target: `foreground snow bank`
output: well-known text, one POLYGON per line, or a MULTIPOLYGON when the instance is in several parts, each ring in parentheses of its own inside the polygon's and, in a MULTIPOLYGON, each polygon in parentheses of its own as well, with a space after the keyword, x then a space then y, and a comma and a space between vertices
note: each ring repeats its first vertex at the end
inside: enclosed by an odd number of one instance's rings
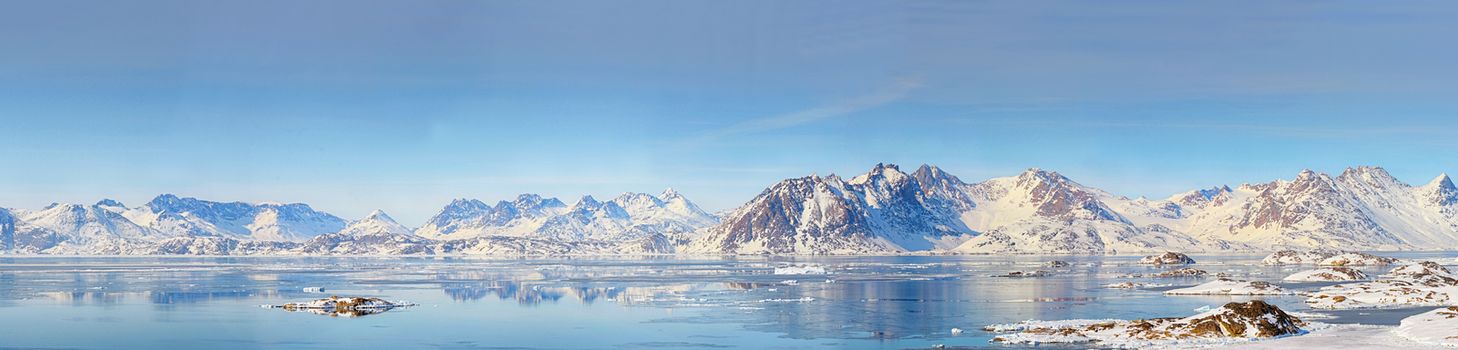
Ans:
POLYGON ((1017 332, 995 336, 991 341, 996 343, 1013 344, 1070 343, 1098 343, 1100 347, 1125 348, 1143 348, 1159 346, 1180 346, 1206 344, 1219 344, 1235 341, 1244 341, 1302 334, 1304 322, 1272 305, 1258 300, 1242 303, 1229 303, 1217 309, 1184 318, 1158 318, 1143 320, 1082 320, 1060 321, 1027 321, 1016 324, 987 326, 987 330, 997 332, 1017 332))
POLYGON ((1354 281, 1365 280, 1369 278, 1366 274, 1354 269, 1346 267, 1327 267, 1297 272, 1283 279, 1285 281, 1305 282, 1324 281, 1354 281))
POLYGON ((1373 308, 1405 306, 1449 306, 1458 302, 1458 277, 1442 266, 1433 262, 1424 261, 1397 267, 1377 280, 1370 282, 1330 286, 1311 293, 1305 302, 1313 308, 1333 309, 1373 308))
POLYGON ((1394 331, 1398 335, 1416 342, 1454 347, 1458 347, 1458 307, 1445 307, 1403 319, 1394 331))
POLYGON ((1261 281, 1251 281, 1235 280, 1222 278, 1217 280, 1191 287, 1185 288, 1175 289, 1164 292, 1167 295, 1275 295, 1290 294, 1282 288, 1269 282, 1261 281))

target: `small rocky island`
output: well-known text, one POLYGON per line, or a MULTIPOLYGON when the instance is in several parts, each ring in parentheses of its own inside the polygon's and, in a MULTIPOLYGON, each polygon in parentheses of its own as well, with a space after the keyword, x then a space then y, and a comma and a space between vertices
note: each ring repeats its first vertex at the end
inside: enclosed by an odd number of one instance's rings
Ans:
POLYGON ((266 305, 272 308, 278 308, 293 312, 306 312, 334 317, 342 316, 347 317, 357 317, 382 313, 400 307, 405 307, 415 305, 407 302, 392 302, 380 298, 368 297, 348 297, 330 296, 332 297, 303 302, 288 303, 280 305, 266 305))

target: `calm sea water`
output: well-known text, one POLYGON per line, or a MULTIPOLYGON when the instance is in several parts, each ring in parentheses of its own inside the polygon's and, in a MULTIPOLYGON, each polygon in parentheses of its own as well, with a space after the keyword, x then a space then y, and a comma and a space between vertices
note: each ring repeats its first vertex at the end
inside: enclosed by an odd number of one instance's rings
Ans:
MULTIPOLYGON (((1121 276, 1160 270, 1135 264, 1135 257, 1017 257, 887 257, 683 259, 258 258, 0 257, 0 348, 83 349, 360 349, 364 348, 425 349, 794 349, 817 348, 878 349, 927 348, 940 344, 955 348, 1008 348, 987 343, 992 335, 980 330, 983 325, 1032 319, 1135 318, 1191 315, 1195 308, 1251 298, 1215 296, 1164 296, 1157 290, 1101 289, 1102 285, 1130 280, 1194 286, 1201 279, 1142 279, 1121 276), (356 318, 334 317, 259 307, 331 296, 375 296, 419 305, 356 318), (1053 277, 1012 279, 988 277, 1016 270, 1035 270, 1052 259, 1074 263, 1053 277), (831 271, 823 276, 774 276, 772 268, 789 264, 821 264, 831 271), (305 293, 308 287, 323 287, 324 293, 305 293), (950 333, 953 327, 965 329, 961 336, 950 333)), ((1303 267, 1261 267, 1258 256, 1196 256, 1199 268, 1240 278, 1275 281, 1303 267)), ((1327 322, 1390 323, 1424 309, 1340 312, 1327 322)), ((1289 310, 1306 311, 1299 296, 1259 297, 1289 310)), ((1452 262, 1457 253, 1392 254, 1452 262)), ((1282 284, 1294 290, 1315 289, 1322 284, 1282 284)))

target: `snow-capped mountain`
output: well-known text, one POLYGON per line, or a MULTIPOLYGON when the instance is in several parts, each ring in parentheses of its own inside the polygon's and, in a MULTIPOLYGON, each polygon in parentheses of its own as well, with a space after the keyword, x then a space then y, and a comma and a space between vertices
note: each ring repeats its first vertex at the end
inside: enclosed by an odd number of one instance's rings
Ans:
MULTIPOLYGON (((962 212, 961 219, 980 235, 952 250, 965 253, 1091 253, 1146 252, 1163 250, 1200 251, 1226 249, 1221 243, 1212 246, 1156 223, 1138 225, 1110 205, 1125 200, 1100 190, 1079 184, 1058 173, 1034 168, 1014 177, 997 178, 963 187, 977 206, 962 212)), ((1168 216, 1167 212, 1174 209, 1161 206, 1145 215, 1168 216)))
MULTIPOLYGON (((955 192, 945 193, 924 190, 918 177, 901 172, 896 165, 878 164, 867 173, 848 180, 832 175, 822 177, 812 176, 785 180, 767 189, 748 203, 724 217, 721 223, 706 230, 704 235, 690 244, 688 251, 698 253, 772 254, 846 254, 899 252, 953 247, 973 233, 951 215, 960 204, 955 192)), ((955 177, 943 176, 934 168, 926 167, 919 178, 935 182, 934 189, 956 188, 960 182, 955 177)))
POLYGON ((475 199, 458 199, 450 203, 415 232, 422 237, 437 239, 454 239, 493 235, 519 236, 536 231, 548 218, 561 214, 567 207, 557 198, 546 198, 533 194, 523 194, 513 201, 501 201, 495 207, 475 199))
POLYGON ((300 203, 283 204, 271 203, 217 202, 165 194, 157 197, 143 206, 126 210, 123 214, 134 222, 168 236, 218 236, 260 241, 301 241, 316 236, 341 230, 348 223, 333 215, 313 210, 309 205, 300 203))
POLYGON ((139 238, 153 234, 153 232, 134 223, 119 213, 124 207, 108 205, 115 202, 103 201, 93 205, 69 204, 53 204, 35 212, 28 213, 23 219, 26 223, 50 230, 67 238, 68 241, 82 243, 95 239, 118 238, 139 238))
POLYGON ((458 199, 451 203, 415 232, 420 236, 436 239, 461 239, 490 236, 527 237, 551 239, 568 242, 589 240, 604 241, 626 241, 656 235, 690 232, 717 223, 717 218, 707 213, 678 193, 670 189, 660 197, 642 193, 625 193, 610 201, 600 201, 591 196, 584 196, 569 207, 556 198, 546 198, 533 194, 523 194, 512 202, 503 201, 494 206, 475 200, 458 199))
POLYGON ((410 230, 397 222, 391 217, 381 210, 375 210, 368 214, 365 218, 353 222, 337 233, 352 236, 381 235, 412 235, 410 230))
POLYGON ((476 200, 454 200, 414 232, 378 210, 352 223, 302 204, 218 202, 162 194, 143 206, 129 208, 111 199, 90 205, 54 204, 38 210, 0 209, 0 252, 27 254, 498 254, 521 255, 593 254, 876 254, 929 251, 944 253, 995 254, 1022 253, 1099 254, 1173 251, 1202 252, 1327 248, 1358 250, 1451 250, 1458 246, 1458 187, 1444 174, 1421 186, 1406 185, 1378 167, 1352 167, 1335 177, 1306 170, 1292 179, 1187 191, 1164 199, 1126 198, 1078 183, 1056 172, 1032 169, 1015 176, 968 184, 934 166, 924 165, 909 175, 894 165, 878 164, 866 173, 845 180, 835 175, 786 179, 766 189, 749 202, 720 216, 707 213, 671 188, 659 195, 626 193, 604 202, 587 195, 569 206, 558 199, 526 194, 492 205, 476 200))

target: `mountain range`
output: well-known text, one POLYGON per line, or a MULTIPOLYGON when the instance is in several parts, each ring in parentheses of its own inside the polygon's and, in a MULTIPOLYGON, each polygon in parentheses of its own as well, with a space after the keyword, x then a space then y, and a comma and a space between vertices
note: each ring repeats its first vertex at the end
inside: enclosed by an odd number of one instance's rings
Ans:
POLYGON ((1380 167, 1353 167, 1334 177, 1306 170, 1291 179, 1194 190, 1159 199, 1123 197, 1076 182, 1056 172, 1033 168, 1016 175, 969 183, 934 166, 924 165, 909 173, 891 164, 878 164, 865 173, 847 179, 834 175, 793 178, 773 184, 742 206, 718 215, 709 213, 672 189, 659 194, 626 193, 605 201, 586 195, 571 203, 528 193, 492 204, 473 199, 455 199, 417 228, 405 227, 380 210, 352 222, 314 209, 306 204, 218 202, 164 194, 141 206, 129 207, 110 199, 91 204, 54 204, 38 210, 0 209, 0 251, 10 254, 193 255, 405 255, 460 254, 507 255, 620 254, 1128 254, 1173 250, 1189 252, 1238 252, 1317 248, 1380 250, 1458 250, 1458 189, 1446 174, 1418 187, 1400 182, 1380 167))

